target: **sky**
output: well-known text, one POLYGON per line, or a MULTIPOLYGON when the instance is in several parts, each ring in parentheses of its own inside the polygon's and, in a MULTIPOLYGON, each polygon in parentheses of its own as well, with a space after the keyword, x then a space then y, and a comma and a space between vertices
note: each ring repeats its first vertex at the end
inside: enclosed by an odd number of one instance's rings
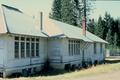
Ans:
MULTIPOLYGON (((41 11, 43 11, 46 16, 48 16, 48 15, 51 10, 53 0, 0 0, 0 3, 2 3, 12 6, 14 6, 25 12, 27 14, 32 16, 37 14, 41 11)), ((114 1, 114 0, 113 1, 107 0, 109 1, 103 0, 99 0, 95 2, 94 8, 95 8, 91 13, 90 17, 96 19, 101 15, 102 16, 104 16, 105 12, 107 12, 111 14, 111 16, 112 16, 116 18, 120 17, 120 1, 118 0, 114 1)))
POLYGON ((98 18, 100 16, 104 16, 106 11, 107 12, 110 14, 111 14, 111 16, 115 17, 113 18, 118 18, 119 17, 120 19, 120 0, 110 0, 112 1, 108 0, 109 1, 105 0, 98 0, 100 1, 96 1, 94 7, 95 8, 91 13, 91 17, 94 18, 98 18))

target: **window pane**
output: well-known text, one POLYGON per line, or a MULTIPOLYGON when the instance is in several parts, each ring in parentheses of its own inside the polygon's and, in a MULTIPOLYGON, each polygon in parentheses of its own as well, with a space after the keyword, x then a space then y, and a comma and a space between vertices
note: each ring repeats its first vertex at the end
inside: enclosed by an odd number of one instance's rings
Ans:
POLYGON ((15 42, 15 49, 14 47, 15 51, 14 54, 15 52, 15 58, 19 58, 19 42, 15 42))
POLYGON ((27 38, 26 41, 30 41, 30 38, 27 38))
POLYGON ((38 39, 37 37, 36 42, 39 42, 39 38, 38 39))
POLYGON ((21 37, 21 40, 24 41, 26 39, 23 37, 21 37))
POLYGON ((26 56, 29 57, 30 57, 30 43, 26 43, 26 56))
POLYGON ((21 58, 25 58, 25 46, 24 42, 21 42, 21 58))
POLYGON ((35 54, 34 43, 31 43, 31 56, 34 57, 35 57, 35 54))
POLYGON ((96 43, 94 43, 94 54, 96 54, 96 43))
POLYGON ((15 37, 15 40, 19 40, 19 37, 15 37))
POLYGON ((39 43, 36 43, 36 56, 39 57, 39 43))
POLYGON ((35 41, 35 38, 32 38, 32 41, 35 41))
POLYGON ((74 55, 74 45, 72 40, 72 55, 74 55))
POLYGON ((70 41, 68 46, 69 48, 68 47, 69 55, 70 57, 71 55, 71 48, 70 41))

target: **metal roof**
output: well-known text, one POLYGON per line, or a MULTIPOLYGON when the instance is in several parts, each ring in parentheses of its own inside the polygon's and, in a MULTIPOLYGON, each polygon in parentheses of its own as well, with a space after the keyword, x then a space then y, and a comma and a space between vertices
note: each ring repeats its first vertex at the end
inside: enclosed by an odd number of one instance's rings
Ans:
POLYGON ((82 33, 82 29, 75 26, 70 25, 62 22, 51 19, 48 18, 44 19, 43 24, 43 31, 40 30, 40 25, 36 25, 36 21, 32 18, 26 15, 21 11, 19 9, 13 8, 9 6, 3 5, 1 5, 0 10, 0 33, 9 33, 25 35, 37 36, 46 37, 66 37, 76 39, 80 39, 87 42, 94 42, 109 43, 91 33, 87 31, 85 37, 82 33))
POLYGON ((2 29, 2 31, 0 33, 2 32, 3 33, 11 33, 15 34, 28 35, 35 36, 48 37, 42 33, 40 29, 40 28, 39 24, 38 26, 35 26, 35 20, 27 15, 26 15, 21 11, 17 9, 3 5, 1 5, 0 12, 0 21, 2 21, 2 24, 0 25, 0 29, 2 29))
POLYGON ((86 35, 85 37, 82 33, 82 29, 75 26, 70 25, 62 22, 51 19, 47 19, 45 24, 46 24, 46 26, 44 27, 47 27, 47 28, 44 29, 46 29, 47 31, 45 31, 49 34, 48 35, 52 37, 53 35, 55 37, 56 35, 56 37, 60 35, 61 34, 62 35, 63 33, 66 37, 70 38, 79 39, 83 40, 87 42, 95 42, 108 43, 102 39, 87 31, 86 30, 86 35), (47 29, 48 27, 49 28, 48 31, 47 29), (51 34, 52 31, 53 34, 51 34), (49 22, 49 25, 47 25, 48 24, 49 22), (50 29, 51 28, 51 30, 49 30, 50 29))

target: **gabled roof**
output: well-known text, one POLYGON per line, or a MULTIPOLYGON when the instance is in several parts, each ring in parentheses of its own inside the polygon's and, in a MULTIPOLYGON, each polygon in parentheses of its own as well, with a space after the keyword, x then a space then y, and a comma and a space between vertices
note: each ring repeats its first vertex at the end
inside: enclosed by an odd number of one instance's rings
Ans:
POLYGON ((86 36, 82 35, 82 29, 65 23, 58 21, 50 19, 48 19, 48 18, 43 21, 44 23, 43 27, 43 31, 40 30, 40 26, 36 26, 35 24, 35 20, 32 18, 24 14, 23 12, 16 8, 5 5, 1 5, 0 8, 0 31, 1 35, 3 33, 7 34, 6 33, 18 34, 25 35, 37 36, 46 37, 50 36, 48 37, 64 37, 76 39, 80 39, 85 41, 88 42, 94 42, 109 43, 91 33, 87 31, 86 34, 86 36))
POLYGON ((70 25, 62 22, 50 19, 47 19, 45 25, 46 23, 45 27, 47 27, 45 29, 47 34, 51 37, 55 36, 53 37, 57 36, 56 37, 60 35, 62 35, 63 38, 63 35, 66 37, 70 38, 79 39, 83 40, 87 42, 95 42, 108 43, 102 39, 87 31, 86 30, 86 35, 85 37, 82 33, 82 29, 75 26, 70 25), (50 29, 51 27, 51 31, 50 29), (47 25, 48 24, 50 25, 47 25))
POLYGON ((42 33, 39 26, 35 27, 35 23, 34 19, 33 19, 25 14, 21 11, 19 9, 15 8, 5 5, 1 5, 0 8, 0 24, 1 22, 0 27, 0 33, 10 33, 17 34, 28 35, 35 36, 48 37, 42 33))

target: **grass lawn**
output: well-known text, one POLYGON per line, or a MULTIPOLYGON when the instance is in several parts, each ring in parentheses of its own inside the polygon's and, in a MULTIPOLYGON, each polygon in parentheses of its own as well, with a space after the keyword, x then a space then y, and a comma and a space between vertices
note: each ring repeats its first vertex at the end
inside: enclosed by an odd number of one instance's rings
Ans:
POLYGON ((78 78, 88 76, 97 75, 103 73, 108 73, 114 71, 112 72, 116 71, 120 71, 120 63, 115 63, 111 64, 99 65, 98 66, 87 69, 75 71, 73 72, 66 72, 61 70, 61 71, 56 70, 58 71, 54 71, 48 75, 49 74, 45 75, 40 76, 40 75, 32 77, 27 77, 13 78, 9 80, 68 80, 73 79, 71 80, 78 78))

